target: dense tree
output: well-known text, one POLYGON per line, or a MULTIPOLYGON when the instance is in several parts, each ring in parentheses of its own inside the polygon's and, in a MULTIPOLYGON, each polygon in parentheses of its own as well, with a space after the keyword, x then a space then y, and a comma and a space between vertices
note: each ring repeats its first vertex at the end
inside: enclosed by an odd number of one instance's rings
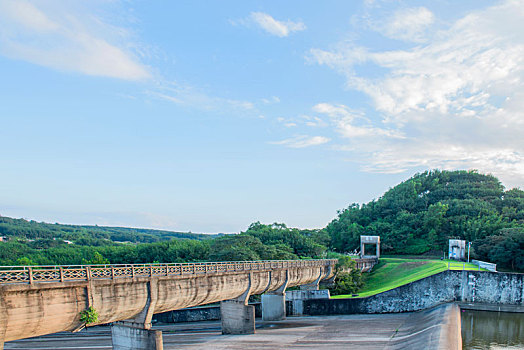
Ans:
MULTIPOLYGON (((480 174, 475 171, 440 171, 436 170, 418 174, 387 191, 382 197, 367 204, 352 204, 346 209, 338 212, 338 216, 325 228, 330 237, 329 248, 339 252, 349 252, 359 247, 359 235, 381 235, 382 248, 385 253, 406 254, 419 254, 426 253, 441 254, 446 251, 449 237, 494 244, 499 240, 504 241, 508 249, 515 247, 503 233, 506 229, 524 227, 524 190, 512 189, 506 191, 498 179, 491 175, 480 174)), ((503 262, 502 254, 492 254, 490 260, 503 262)))
POLYGON ((505 268, 515 270, 524 271, 524 228, 508 228, 501 230, 498 235, 489 236, 482 239, 479 239, 473 242, 473 247, 475 255, 480 259, 488 261, 492 261, 497 263, 499 268, 505 268))
POLYGON ((336 276, 333 285, 328 287, 332 295, 340 295, 356 293, 363 285, 361 271, 355 267, 355 262, 351 260, 347 255, 340 257, 335 269, 336 269, 336 276))

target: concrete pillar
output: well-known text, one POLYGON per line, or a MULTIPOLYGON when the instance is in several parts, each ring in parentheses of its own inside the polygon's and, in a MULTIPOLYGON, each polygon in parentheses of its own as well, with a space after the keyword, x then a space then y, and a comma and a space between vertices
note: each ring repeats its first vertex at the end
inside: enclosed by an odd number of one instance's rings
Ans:
MULTIPOLYGON (((271 321, 284 320, 286 317, 286 306, 285 299, 286 293, 285 291, 288 285, 289 281, 289 272, 287 269, 283 280, 281 272, 278 281, 281 281, 282 284, 275 290, 262 295, 262 319, 265 321, 271 321)), ((271 284, 272 280, 275 276, 270 272, 270 280, 268 286, 271 284)))
POLYGON ((152 278, 147 284, 147 291, 148 295, 146 303, 142 311, 132 319, 113 323, 111 327, 113 350, 163 350, 163 345, 162 332, 158 330, 150 330, 151 326, 151 321, 158 297, 158 278, 152 278))
POLYGON ((286 292, 280 293, 267 293, 262 295, 262 319, 265 321, 271 321, 284 320, 286 317, 286 309, 285 298, 286 292))
POLYGON ((255 334, 255 313, 254 306, 245 304, 244 302, 236 300, 228 300, 224 301, 221 301, 220 305, 222 329, 222 334, 255 334))
POLYGON ((248 301, 252 287, 252 274, 248 273, 248 283, 246 291, 237 298, 229 300, 221 301, 220 306, 222 329, 222 334, 255 334, 255 311, 254 306, 248 305, 248 301))
POLYGON ((113 350, 163 350, 162 332, 158 330, 150 330, 131 327, 117 323, 114 323, 111 327, 113 350))

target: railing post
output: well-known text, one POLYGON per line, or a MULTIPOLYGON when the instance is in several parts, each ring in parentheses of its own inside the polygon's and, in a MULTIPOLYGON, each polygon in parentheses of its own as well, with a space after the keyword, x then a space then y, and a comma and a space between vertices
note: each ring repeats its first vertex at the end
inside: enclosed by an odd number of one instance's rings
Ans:
POLYGON ((91 274, 90 267, 88 266, 86 266, 86 278, 88 282, 91 278, 91 274))
POLYGON ((63 269, 61 266, 59 269, 60 278, 60 282, 64 282, 64 276, 63 269))
POLYGON ((33 277, 32 268, 30 267, 28 267, 28 272, 29 284, 33 284, 33 277))
POLYGON ((169 274, 169 265, 165 264, 167 265, 165 265, 166 271, 165 275, 168 276, 169 274))
POLYGON ((153 275, 153 265, 150 265, 150 277, 154 276, 153 275))
POLYGON ((134 265, 131 265, 131 275, 134 280, 135 277, 135 269, 134 265))

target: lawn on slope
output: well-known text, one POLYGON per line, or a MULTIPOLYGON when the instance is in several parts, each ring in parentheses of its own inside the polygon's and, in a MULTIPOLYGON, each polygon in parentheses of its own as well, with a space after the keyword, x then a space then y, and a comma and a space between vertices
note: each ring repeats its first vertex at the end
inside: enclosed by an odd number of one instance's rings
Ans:
MULTIPOLYGON (((363 273, 364 288, 358 293, 358 297, 366 297, 390 290, 417 280, 439 273, 448 269, 448 262, 450 270, 478 270, 478 266, 473 264, 446 260, 429 260, 411 259, 389 258, 381 258, 378 264, 368 273, 363 273)), ((338 295, 331 298, 351 298, 353 295, 338 295)))

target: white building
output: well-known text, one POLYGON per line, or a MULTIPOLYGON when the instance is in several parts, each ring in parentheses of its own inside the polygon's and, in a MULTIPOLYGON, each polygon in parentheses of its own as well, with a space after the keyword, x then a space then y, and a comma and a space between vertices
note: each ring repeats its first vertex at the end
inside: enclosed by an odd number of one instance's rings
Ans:
POLYGON ((466 259, 466 242, 467 241, 463 240, 450 239, 449 242, 449 259, 452 259, 461 261, 465 261, 466 259))

